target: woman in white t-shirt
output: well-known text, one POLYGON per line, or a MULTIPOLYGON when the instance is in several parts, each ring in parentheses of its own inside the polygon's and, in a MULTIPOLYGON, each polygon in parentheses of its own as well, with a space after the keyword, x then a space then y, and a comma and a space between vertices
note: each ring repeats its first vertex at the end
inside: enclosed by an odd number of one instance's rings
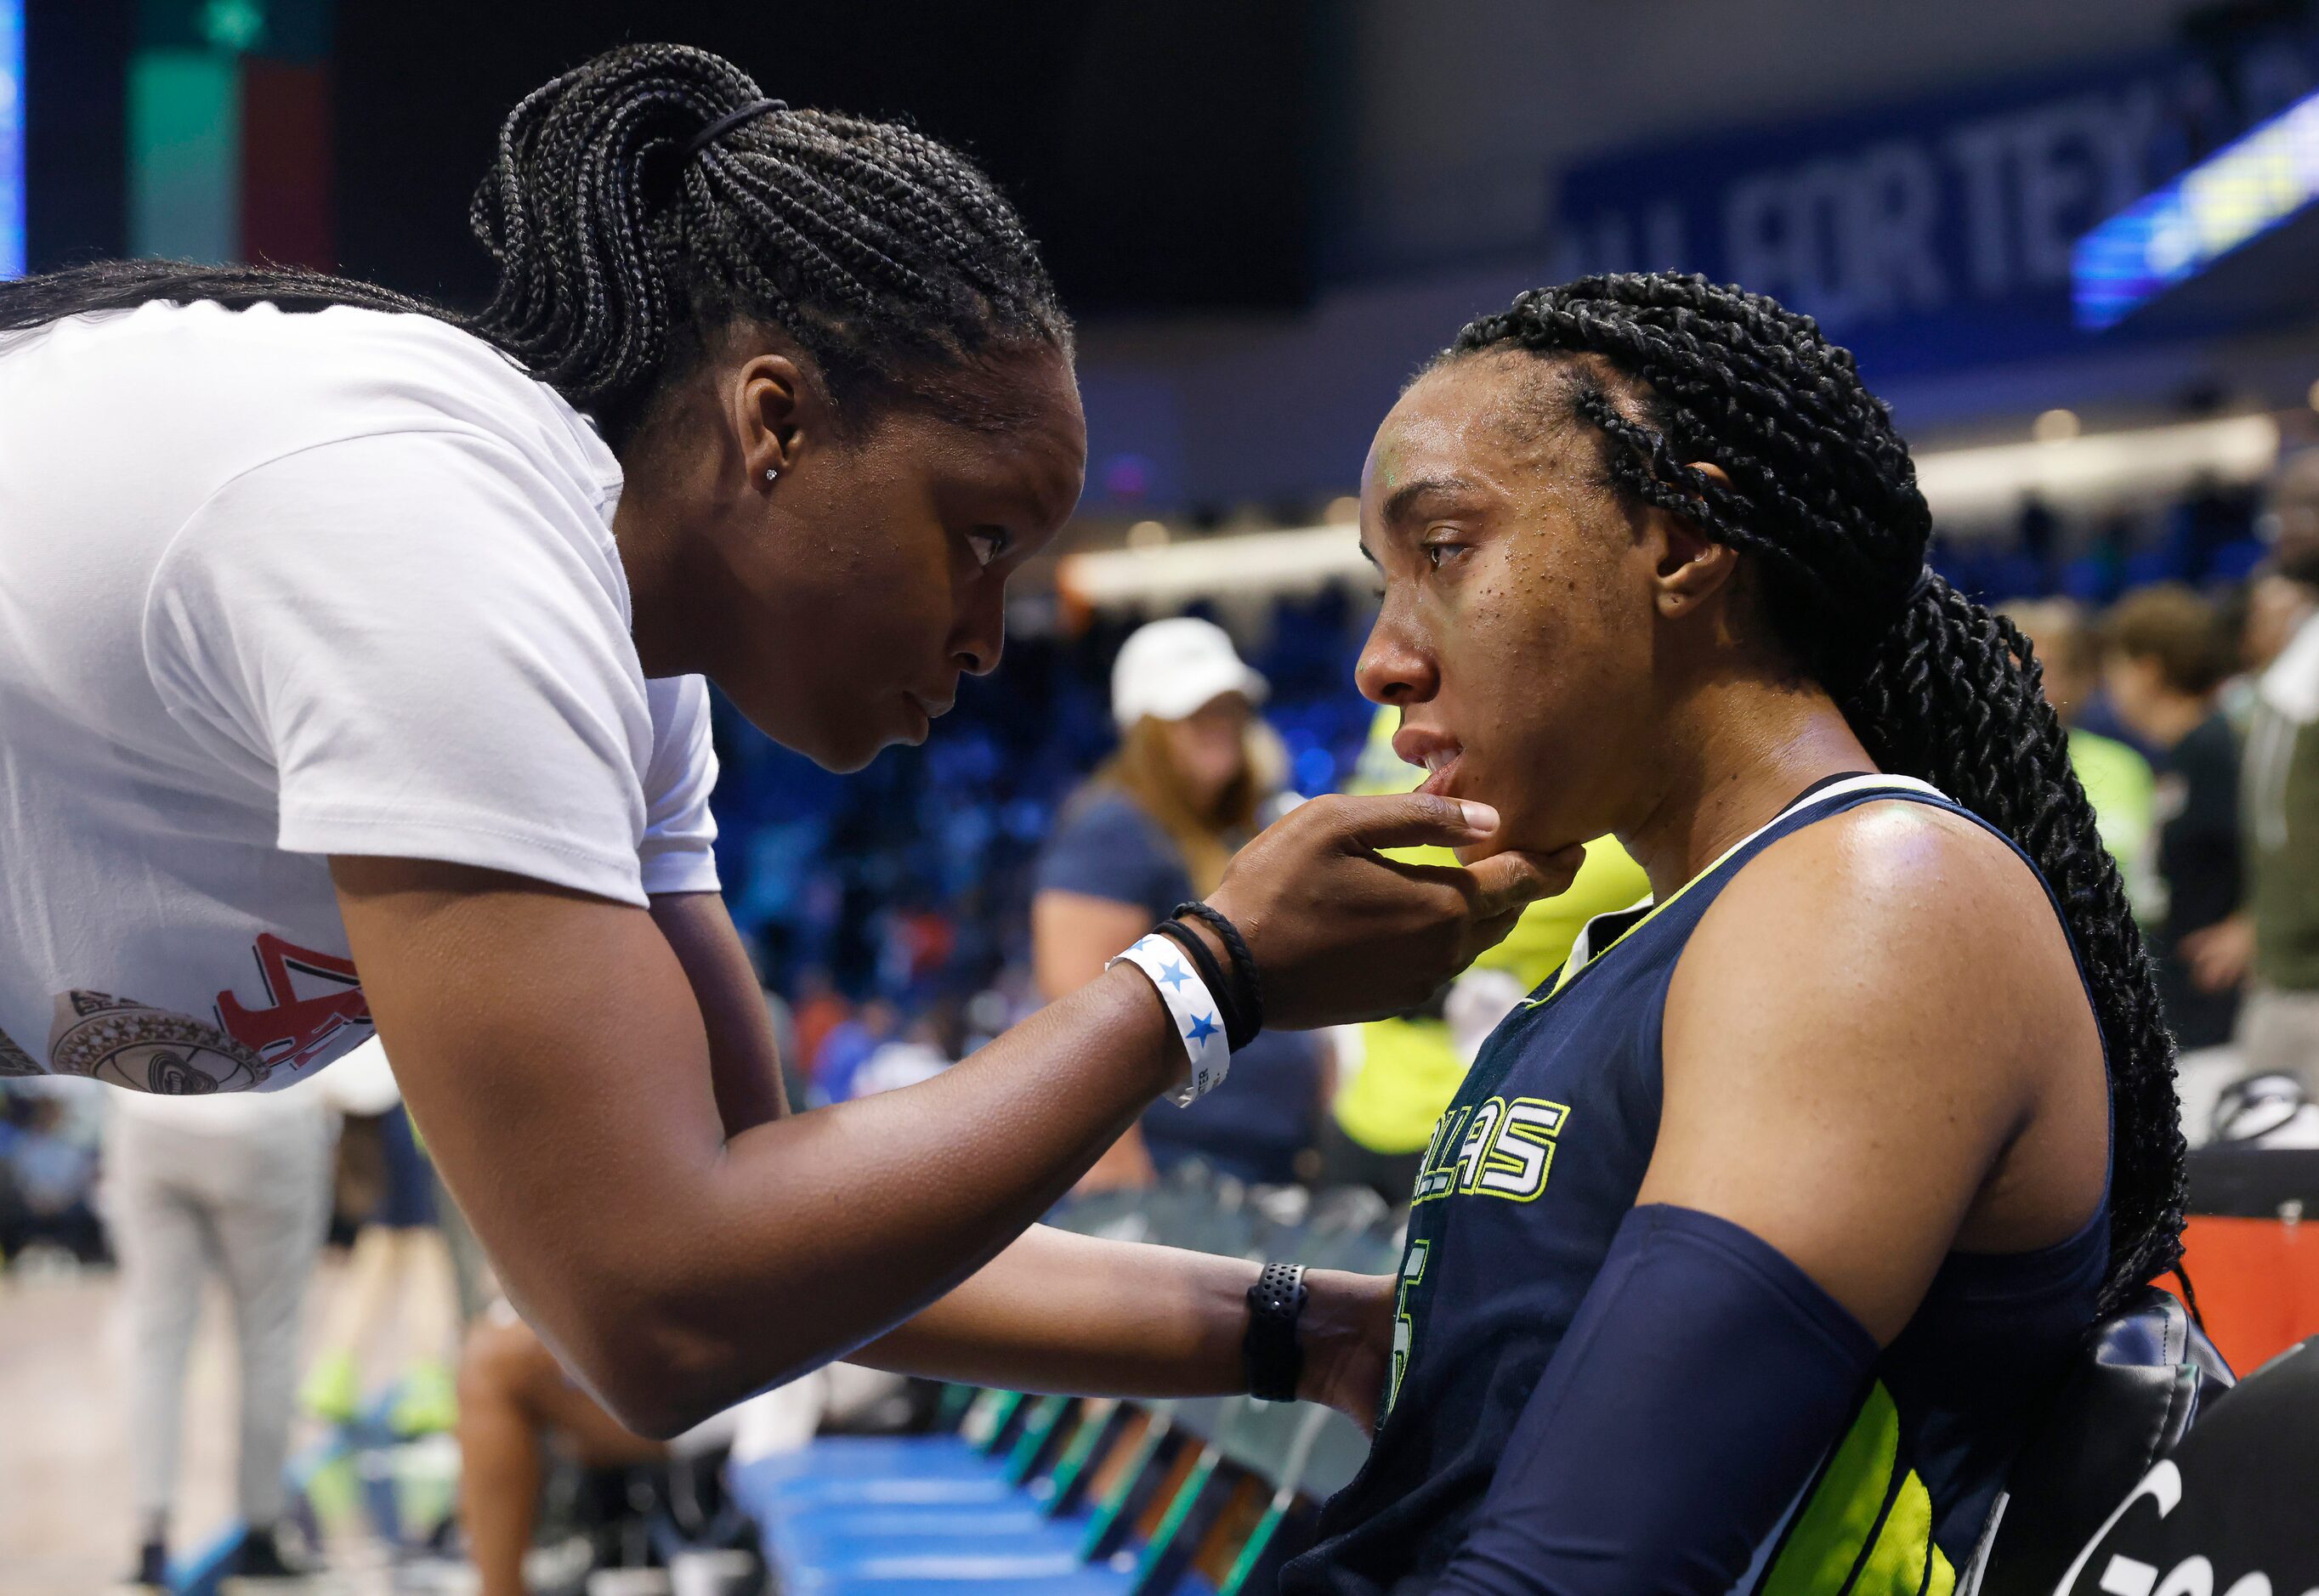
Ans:
MULTIPOLYGON (((433 1155, 528 1316, 626 1422, 663 1436, 796 1371, 895 1332, 862 1357, 1023 1388, 1236 1390, 1251 1266, 1024 1231, 1157 1094, 1215 1076, 1223 1048, 1160 942, 932 1082, 797 1119, 786 1116, 764 1006, 716 888, 705 676, 772 737, 837 771, 925 735, 964 676, 997 664, 1006 580, 1052 538, 1078 495, 1086 449, 1067 320, 1015 212, 957 153, 902 126, 784 107, 715 56, 648 45, 613 51, 532 94, 507 121, 474 221, 501 271, 492 303, 465 318, 364 284, 274 270, 111 263, 0 286, 0 1070, 80 1072, 145 1091, 271 1090, 300 1079, 378 1027, 433 1155), (937 1310, 893 1328, 980 1268, 937 1310)), ((1313 803, 1248 848, 1213 899, 1250 948, 1196 926, 1229 1007, 1301 1027, 1399 1010, 1427 994, 1572 862, 1499 856, 1466 871, 1386 865, 1375 845, 1485 842, 1495 816, 1419 797, 1313 803)), ((1357 1408, 1369 1400, 1391 1308, 1379 1283, 1317 1276, 1304 1322, 1307 1389, 1357 1408)))

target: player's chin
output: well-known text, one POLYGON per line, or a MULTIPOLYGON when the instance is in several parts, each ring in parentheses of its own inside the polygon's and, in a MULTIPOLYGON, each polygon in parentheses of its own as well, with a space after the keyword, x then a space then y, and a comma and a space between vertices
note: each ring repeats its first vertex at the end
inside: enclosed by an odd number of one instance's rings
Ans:
POLYGON ((1493 780, 1486 763, 1469 747, 1454 768, 1454 778, 1445 796, 1489 805, 1499 815, 1499 828, 1484 840, 1453 849, 1460 863, 1469 866, 1511 850, 1520 850, 1528 846, 1521 839, 1536 827, 1524 824, 1525 815, 1517 792, 1508 790, 1514 785, 1502 780, 1493 780))
POLYGON ((1503 846, 1494 839, 1485 843, 1457 847, 1452 850, 1460 865, 1470 867, 1505 851, 1503 846))
POLYGON ((1552 816, 1534 813, 1507 798, 1486 791, 1461 791, 1458 795, 1489 804, 1500 813, 1500 827, 1485 840, 1454 850, 1460 863, 1469 866, 1502 853, 1521 852, 1541 857, 1550 855, 1572 845, 1567 824, 1557 824, 1552 816))

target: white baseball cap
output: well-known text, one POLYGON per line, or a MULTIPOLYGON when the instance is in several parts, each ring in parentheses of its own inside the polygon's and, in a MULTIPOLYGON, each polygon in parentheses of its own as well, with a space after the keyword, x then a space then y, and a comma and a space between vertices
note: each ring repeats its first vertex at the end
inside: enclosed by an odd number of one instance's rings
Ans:
POLYGON ((1223 693, 1239 692, 1253 704, 1262 702, 1269 690, 1265 678, 1241 660, 1228 634, 1215 624, 1197 618, 1181 617, 1148 623, 1129 636, 1115 660, 1112 681, 1112 706, 1115 723, 1124 729, 1147 716, 1167 721, 1185 719, 1223 693))

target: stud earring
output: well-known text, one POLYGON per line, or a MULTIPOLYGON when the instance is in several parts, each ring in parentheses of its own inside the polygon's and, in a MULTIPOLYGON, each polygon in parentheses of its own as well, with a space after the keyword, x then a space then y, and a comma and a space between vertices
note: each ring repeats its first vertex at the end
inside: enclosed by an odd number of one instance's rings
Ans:
POLYGON ((768 468, 765 473, 765 480, 770 482, 775 480, 779 474, 778 468, 768 468))

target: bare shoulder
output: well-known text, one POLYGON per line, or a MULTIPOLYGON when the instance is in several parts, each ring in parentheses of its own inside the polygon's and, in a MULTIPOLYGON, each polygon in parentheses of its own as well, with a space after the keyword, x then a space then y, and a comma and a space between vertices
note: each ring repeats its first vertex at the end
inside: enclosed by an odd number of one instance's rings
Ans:
POLYGON ((2005 841, 1972 819, 1928 804, 1897 800, 1867 804, 1809 825, 1771 845, 1737 875, 1710 912, 1736 921, 1766 912, 1809 911, 1845 923, 1901 916, 1890 929, 1903 935, 1918 926, 1920 933, 1970 920, 1980 938, 2003 938, 2023 922, 2059 928, 2036 871, 2005 841))
POLYGON ((2100 1042, 2062 927, 2035 873, 2005 842, 1966 818, 1923 804, 1880 801, 1812 824, 1769 846, 1724 886, 1683 949, 1663 1010, 1663 1123, 1645 1198, 1688 1204, 1736 1219, 1787 1252, 1881 1336, 1898 1331, 1939 1260, 1962 1233, 1981 1234, 1995 1207, 2011 1222, 1999 1237, 2036 1246, 2081 1220, 2100 1178, 2100 1042), (2014 1197, 2002 1173, 2026 1132, 2080 1084, 2092 1094, 2081 1117, 2091 1129, 2091 1180, 2040 1181, 2014 1197))
POLYGON ((1773 843, 1737 873, 1708 911, 1683 957, 1690 974, 1737 976, 1753 983, 1800 981, 1834 1002, 1833 983, 1899 1021, 1916 1014, 1959 1023, 1964 1010, 1995 1011, 2008 1025, 2084 1010, 2084 1001, 2066 934, 2038 874, 2004 840, 1964 816, 1906 800, 1867 804, 1809 825, 1773 843))
POLYGON ((2087 1057, 2098 1063, 2099 1042, 2065 931, 2036 873, 2005 841, 1967 818, 1927 805, 1902 801, 1869 804, 1810 825, 1773 844, 1738 872, 1710 907, 1684 951, 1668 998, 1666 1029, 1671 1080, 1687 1048, 1709 1047, 1728 1059, 1731 1041, 1748 1037, 1759 1068, 1783 1074, 1795 1090, 1827 1091, 1855 1084, 1914 1103, 1913 1113, 1963 1116, 2008 1134, 2040 1096, 2047 1073, 2087 1057))

